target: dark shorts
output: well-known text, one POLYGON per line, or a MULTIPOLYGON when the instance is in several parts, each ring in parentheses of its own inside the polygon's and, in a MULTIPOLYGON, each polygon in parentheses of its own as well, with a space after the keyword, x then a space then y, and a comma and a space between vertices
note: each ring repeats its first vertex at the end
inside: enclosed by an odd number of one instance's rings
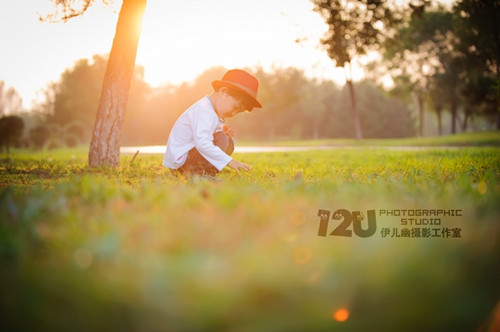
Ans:
MULTIPOLYGON (((214 176, 220 171, 203 157, 196 148, 192 148, 188 153, 186 161, 183 166, 176 170, 172 170, 175 175, 179 175, 180 174, 185 176, 200 175, 207 175, 214 176)), ((234 150, 234 141, 228 136, 222 132, 218 132, 214 134, 213 142, 215 146, 217 146, 228 155, 232 154, 234 150)))

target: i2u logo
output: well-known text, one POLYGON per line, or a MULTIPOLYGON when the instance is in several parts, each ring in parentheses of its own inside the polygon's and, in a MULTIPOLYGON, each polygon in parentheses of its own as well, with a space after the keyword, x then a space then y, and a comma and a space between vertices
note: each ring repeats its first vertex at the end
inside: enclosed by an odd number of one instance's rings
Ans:
MULTIPOLYGON (((332 216, 332 220, 339 220, 340 222, 329 235, 336 236, 352 237, 353 230, 358 237, 371 237, 376 231, 376 215, 375 210, 368 210, 365 219, 365 214, 359 211, 355 211, 351 212, 344 209, 337 209, 332 216), (352 230, 350 228, 352 223, 352 230)), ((321 209, 317 211, 320 218, 318 233, 318 236, 326 237, 327 235, 331 213, 330 211, 321 209)))

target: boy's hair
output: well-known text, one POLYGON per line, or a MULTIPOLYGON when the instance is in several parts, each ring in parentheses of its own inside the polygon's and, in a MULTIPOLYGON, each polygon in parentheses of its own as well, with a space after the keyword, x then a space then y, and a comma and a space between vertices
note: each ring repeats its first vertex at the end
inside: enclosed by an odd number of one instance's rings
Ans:
MULTIPOLYGON (((241 100, 241 101, 247 110, 251 110, 253 108, 253 104, 252 101, 247 98, 244 94, 240 92, 235 90, 228 87, 225 87, 227 91, 227 92, 230 96, 235 98, 241 100)), ((216 92, 220 90, 221 87, 217 89, 216 92)))

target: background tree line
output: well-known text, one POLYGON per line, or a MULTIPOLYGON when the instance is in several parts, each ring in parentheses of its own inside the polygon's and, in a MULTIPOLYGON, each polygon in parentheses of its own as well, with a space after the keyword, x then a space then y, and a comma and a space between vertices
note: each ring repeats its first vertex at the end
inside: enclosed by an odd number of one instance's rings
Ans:
MULTIPOLYGON (((302 70, 290 67, 274 69, 268 73, 261 68, 252 71, 260 80, 259 97, 265 107, 229 120, 227 124, 234 128, 238 139, 269 141, 287 139, 356 138, 350 115, 351 100, 348 87, 340 87, 332 81, 308 78, 302 70)), ((96 55, 91 59, 81 59, 63 73, 59 81, 51 84, 45 90, 46 100, 37 109, 22 115, 23 120, 31 123, 25 130, 23 145, 38 148, 72 147, 89 142, 106 62, 106 56, 96 55)), ((211 82, 222 76, 226 68, 216 67, 206 70, 192 82, 175 85, 164 85, 153 89, 143 79, 143 68, 138 66, 133 77, 123 130, 123 145, 165 144, 172 126, 182 112, 200 98, 212 92, 211 82)), ((355 82, 357 93, 357 106, 364 138, 374 138, 412 137, 416 135, 416 116, 409 105, 368 81, 355 82)))
MULTIPOLYGON (((352 2, 341 0, 312 0, 315 11, 319 12, 329 27, 322 44, 335 65, 349 71, 351 63, 369 52, 377 52, 383 56, 383 60, 375 62, 365 68, 374 81, 389 74, 395 84, 394 95, 413 103, 416 110, 418 135, 424 136, 425 110, 433 109, 437 117, 439 134, 443 134, 442 117, 445 110, 449 111, 451 132, 456 133, 458 125, 465 131, 471 118, 482 117, 496 124, 496 128, 500 130, 500 74, 499 70, 500 54, 500 2, 496 0, 460 0, 445 8, 439 1, 411 0, 403 4, 392 1, 359 0, 352 2)), ((352 81, 346 74, 346 85, 350 87, 352 121, 356 129, 358 120, 352 81)))
MULTIPOLYGON (((295 68, 280 68, 267 72, 259 68, 253 71, 260 81, 259 99, 264 103, 264 109, 257 109, 251 114, 244 114, 228 121, 228 125, 232 126, 240 139, 267 140, 282 138, 305 139, 330 138, 350 138, 355 137, 349 118, 349 95, 347 89, 341 89, 331 81, 323 81, 307 78, 303 71, 295 68)), ((59 82, 51 84, 45 91, 46 101, 39 108, 44 117, 44 122, 31 130, 31 135, 37 142, 38 147, 49 144, 55 146, 71 146, 89 142, 99 96, 99 89, 104 73, 106 61, 106 56, 95 55, 91 60, 87 59, 78 60, 73 67, 66 70, 61 76, 59 82)), ((184 110, 200 98, 212 92, 211 82, 221 77, 227 69, 222 67, 209 68, 192 82, 151 88, 143 81, 143 68, 138 66, 133 77, 123 129, 123 144, 165 144, 171 128, 178 117, 184 110)), ((415 132, 411 112, 405 104, 390 98, 380 89, 366 82, 357 83, 359 90, 359 110, 362 126, 366 137, 400 137, 413 136, 415 132)))
POLYGON ((383 46, 385 62, 397 86, 395 93, 412 99, 419 115, 418 132, 421 137, 424 133, 424 120, 425 110, 433 111, 436 116, 439 134, 443 133, 443 113, 449 113, 449 125, 452 133, 466 130, 470 121, 475 118, 482 118, 494 124, 496 129, 500 129, 500 92, 499 88, 500 78, 499 66, 500 58, 500 2, 493 0, 462 0, 456 2, 449 9, 429 1, 416 1, 409 12, 409 18, 400 23, 392 36, 384 41, 383 46))
MULTIPOLYGON (((289 68, 277 68, 267 72, 260 68, 249 69, 261 80, 260 96, 265 108, 229 121, 242 139, 272 140, 279 138, 310 139, 320 138, 403 137, 433 133, 424 127, 436 122, 437 133, 464 131, 482 122, 482 128, 500 128, 500 73, 499 69, 500 45, 500 6, 497 0, 461 0, 446 8, 430 1, 411 0, 408 7, 399 7, 390 2, 358 0, 355 6, 340 0, 314 0, 315 8, 324 18, 330 29, 322 42, 332 60, 332 64, 346 69, 346 86, 341 88, 330 81, 321 81, 308 78, 301 69, 289 68), (366 67, 367 81, 354 83, 348 73, 352 62, 371 51, 376 51, 384 57, 366 67), (380 88, 380 78, 388 75, 394 80, 394 87, 389 92, 380 88), (434 117, 423 116, 426 111, 433 111, 434 117)), ((73 67, 65 71, 58 82, 50 84, 45 90, 46 100, 35 110, 23 115, 24 144, 38 147, 73 146, 89 142, 92 131, 108 56, 97 55, 90 59, 78 60, 73 67)), ((211 81, 220 77, 226 69, 220 67, 208 69, 193 82, 152 88, 144 82, 144 69, 137 65, 133 73, 123 129, 122 144, 164 144, 175 119, 189 106, 199 98, 211 92, 211 81)), ((1 85, 0 112, 2 119, 2 146, 13 144, 15 134, 6 140, 8 128, 20 127, 6 124, 12 116, 12 106, 20 103, 14 92, 7 90, 1 85)))

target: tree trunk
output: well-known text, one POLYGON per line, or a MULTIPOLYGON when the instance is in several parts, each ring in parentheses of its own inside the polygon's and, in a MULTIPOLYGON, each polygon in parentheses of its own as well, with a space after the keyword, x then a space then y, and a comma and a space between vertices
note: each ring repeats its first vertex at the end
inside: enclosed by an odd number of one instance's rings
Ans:
POLYGON ((413 91, 413 95, 417 108, 419 121, 418 119, 418 136, 423 138, 424 134, 424 101, 423 97, 421 93, 417 91, 413 91))
POLYGON ((313 124, 313 131, 312 135, 314 140, 315 140, 319 139, 320 135, 319 134, 319 121, 317 120, 315 120, 313 124))
POLYGON ((89 150, 89 166, 96 166, 106 165, 111 166, 119 166, 120 158, 121 128, 127 104, 130 85, 135 66, 135 61, 141 30, 141 24, 146 5, 146 0, 124 0, 119 15, 115 35, 104 78, 96 118, 89 150))
POLYGON ((452 134, 455 134, 456 132, 457 111, 457 105, 456 100, 454 97, 451 102, 450 108, 451 116, 451 126, 452 134))
POLYGON ((467 105, 464 110, 464 119, 462 123, 462 129, 461 127, 462 132, 466 132, 467 131, 468 121, 470 117, 471 111, 469 107, 467 105))
POLYGON ((363 136, 362 135, 362 131, 360 123, 359 115, 358 113, 356 104, 354 88, 353 83, 351 79, 347 80, 346 81, 347 86, 348 84, 349 89, 351 105, 351 114, 353 121, 355 136, 357 140, 362 140, 363 136))
POLYGON ((439 105, 436 109, 437 118, 438 122, 438 135, 441 136, 442 136, 443 132, 442 131, 442 107, 440 106, 439 105))

